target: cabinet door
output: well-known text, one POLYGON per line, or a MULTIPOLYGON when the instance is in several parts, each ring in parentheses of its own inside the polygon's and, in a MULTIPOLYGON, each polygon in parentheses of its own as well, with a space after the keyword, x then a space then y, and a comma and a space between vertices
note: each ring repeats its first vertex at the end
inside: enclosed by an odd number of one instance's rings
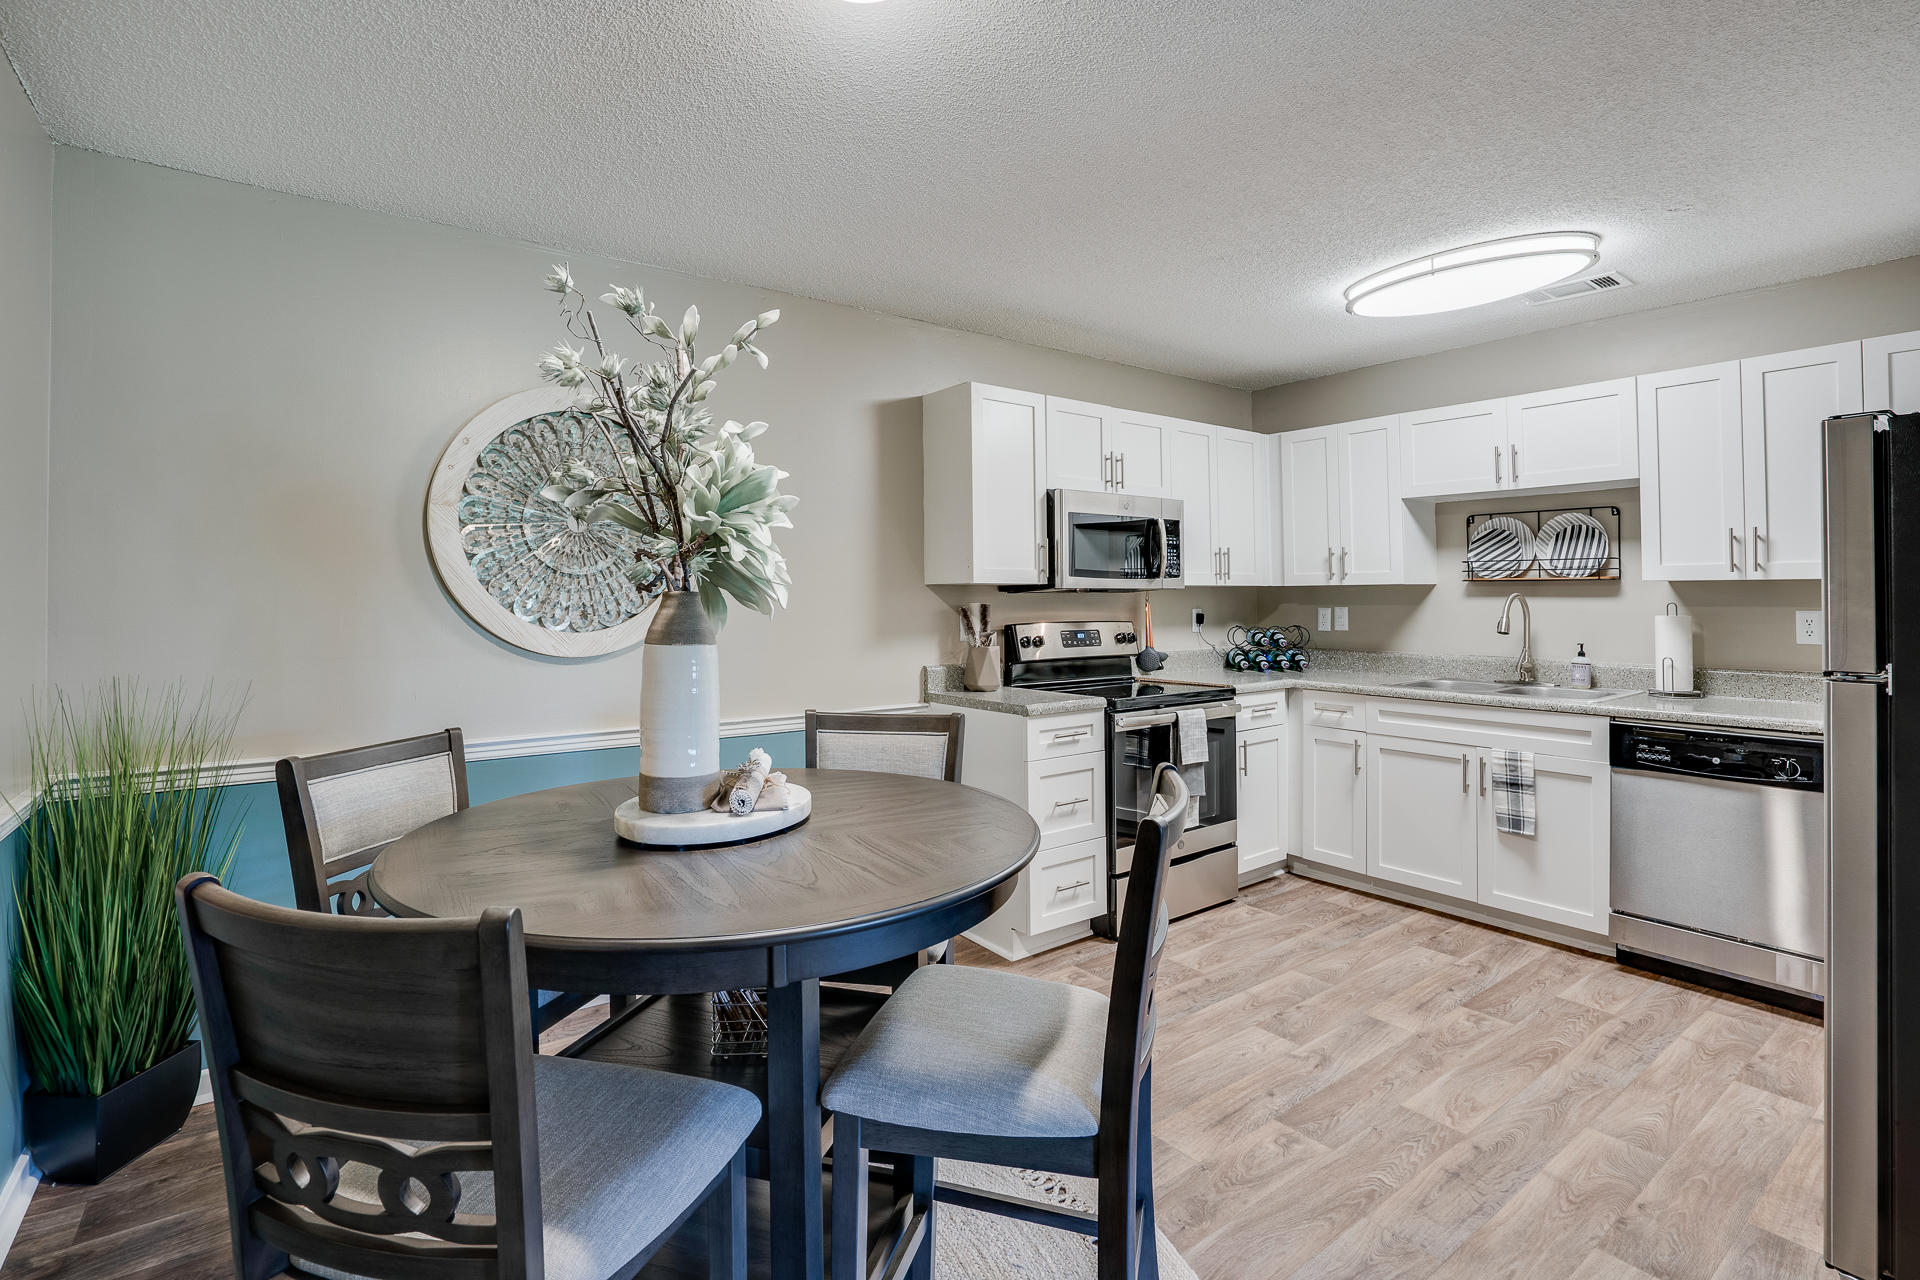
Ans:
POLYGON ((1869 411, 1890 410, 1897 413, 1920 412, 1920 331, 1869 339, 1863 344, 1864 386, 1863 408, 1869 411))
POLYGON ((1046 542, 1044 477, 1047 457, 1043 396, 974 384, 972 391, 971 457, 973 502, 970 514, 973 570, 971 581, 978 584, 1034 584, 1045 580, 1044 548, 1046 542))
POLYGON ((1607 763, 1535 755, 1536 836, 1501 834, 1495 826, 1490 780, 1490 753, 1481 753, 1480 796, 1479 903, 1598 934, 1608 932, 1610 901, 1610 771, 1607 763))
POLYGON ((1278 505, 1283 524, 1281 581, 1287 585, 1324 585, 1336 581, 1339 508, 1336 428, 1323 427, 1307 430, 1286 432, 1274 437, 1280 452, 1281 499, 1278 505))
POLYGON ((1170 425, 1167 472, 1169 496, 1183 502, 1182 531, 1184 582, 1189 585, 1206 585, 1217 581, 1218 563, 1212 523, 1214 469, 1215 427, 1203 424, 1176 421, 1170 425))
POLYGON ((1823 419, 1834 414, 1860 411, 1862 401, 1861 342, 1852 342, 1741 361, 1745 489, 1745 524, 1748 578, 1820 579, 1823 561, 1823 419))
POLYGON ((1367 872, 1375 877, 1473 901, 1476 895, 1478 802, 1473 777, 1478 752, 1474 748, 1376 735, 1368 740, 1367 872))
POLYGON ((1366 785, 1364 751, 1366 735, 1351 730, 1307 728, 1303 731, 1302 858, 1364 875, 1367 869, 1366 785))
POLYGON ((1214 497, 1214 537, 1221 553, 1220 583, 1235 585, 1264 585, 1269 569, 1266 562, 1269 494, 1268 436, 1229 428, 1217 428, 1214 497))
POLYGON ((1630 482, 1638 477, 1638 443, 1634 379, 1628 378, 1508 398, 1508 485, 1521 489, 1576 485, 1594 486, 1630 482))
POLYGON ((1168 453, 1174 421, 1155 415, 1115 411, 1110 419, 1106 451, 1112 455, 1111 472, 1116 488, 1131 494, 1160 497, 1171 496, 1168 453))
POLYGON ((1109 438, 1109 423, 1115 411, 1107 407, 1048 396, 1046 400, 1047 488, 1099 491, 1112 488, 1109 438))
POLYGON ((1641 519, 1642 577, 1647 580, 1727 580, 1745 577, 1744 489, 1739 362, 1726 362, 1637 378, 1641 519))
POLYGON ((1340 583, 1359 585, 1395 583, 1401 580, 1396 545, 1401 518, 1396 452, 1397 418, 1384 417, 1340 425, 1337 430, 1337 576, 1340 583))
POLYGON ((1271 727, 1244 731, 1238 735, 1239 769, 1237 800, 1237 824, 1240 871, 1244 873, 1281 861, 1285 857, 1288 822, 1286 791, 1287 732, 1284 724, 1271 727))
POLYGON ((1497 490, 1509 486, 1506 453, 1508 433, 1506 400, 1491 400, 1400 415, 1403 497, 1441 497, 1497 490))

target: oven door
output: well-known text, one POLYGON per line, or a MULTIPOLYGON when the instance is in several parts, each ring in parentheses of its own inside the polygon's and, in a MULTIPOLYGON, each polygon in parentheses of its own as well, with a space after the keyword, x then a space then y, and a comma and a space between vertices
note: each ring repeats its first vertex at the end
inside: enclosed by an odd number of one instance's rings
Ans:
POLYGON ((1139 589, 1144 585, 1156 585, 1165 577, 1167 541, 1159 499, 1056 489, 1050 493, 1051 587, 1071 589, 1139 589))
MULTIPOLYGON (((1238 703, 1229 701, 1206 705, 1208 744, 1204 793, 1191 798, 1196 811, 1175 849, 1169 889, 1169 913, 1178 916, 1233 897, 1237 889, 1237 772, 1235 761, 1238 703)), ((1172 761, 1176 720, 1173 711, 1121 713, 1111 717, 1109 747, 1109 826, 1112 851, 1107 933, 1117 926, 1119 908, 1124 899, 1139 823, 1149 815, 1158 765, 1172 761)))

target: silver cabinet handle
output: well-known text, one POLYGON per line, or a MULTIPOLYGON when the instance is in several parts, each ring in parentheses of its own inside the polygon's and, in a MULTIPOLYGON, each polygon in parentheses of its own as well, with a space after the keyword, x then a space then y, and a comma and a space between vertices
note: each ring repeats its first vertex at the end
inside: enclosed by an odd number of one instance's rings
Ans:
POLYGON ((1040 576, 1044 578, 1047 572, 1046 558, 1047 554, 1047 542, 1043 540, 1037 544, 1037 560, 1040 576))
POLYGON ((1509 444, 1509 455, 1510 465, 1509 470, 1511 482, 1518 484, 1517 444, 1509 444))
POLYGON ((1240 770, 1244 777, 1248 773, 1248 746, 1244 741, 1239 744, 1240 759, 1240 770))
POLYGON ((1469 769, 1469 756, 1464 752, 1461 758, 1462 767, 1461 788, 1463 794, 1470 794, 1469 769))
POLYGON ((1070 730, 1052 731, 1052 742, 1057 743, 1070 742, 1088 736, 1090 730, 1086 728, 1081 728, 1070 730))
POLYGON ((1495 467, 1495 482, 1498 487, 1502 482, 1501 468, 1502 462, 1502 450, 1496 443, 1493 447, 1493 455, 1495 467))
POLYGON ((1056 809, 1062 807, 1076 807, 1089 802, 1090 797, 1081 797, 1079 798, 1060 800, 1056 800, 1052 806, 1056 809))
POLYGON ((1752 571, 1758 573, 1762 567, 1760 557, 1761 531, 1760 526, 1756 525, 1752 527, 1752 537, 1749 546, 1749 558, 1752 571))
POLYGON ((1335 570, 1334 559, 1335 549, 1329 545, 1327 556, 1327 574, 1329 583, 1335 581, 1335 570))
POLYGON ((1259 717, 1274 714, 1278 709, 1276 705, 1268 704, 1270 705, 1256 706, 1249 711, 1250 716, 1259 717))
POLYGON ((1361 771, 1361 744, 1357 738, 1353 743, 1353 774, 1358 775, 1361 771))
POLYGON ((1123 452, 1118 455, 1119 469, 1119 488, 1126 489, 1126 477, 1125 466, 1126 456, 1123 452))
POLYGON ((1226 554, 1226 577, 1230 581, 1233 575, 1231 559, 1232 546, 1228 546, 1225 550, 1226 554))
POLYGON ((1740 548, 1740 541, 1735 528, 1729 527, 1729 571, 1736 574, 1740 572, 1739 558, 1740 548))
POLYGON ((1348 547, 1344 546, 1340 548, 1340 580, 1344 581, 1349 572, 1349 560, 1350 556, 1348 547))
POLYGON ((1062 893, 1082 887, 1086 887, 1091 884, 1091 879, 1083 879, 1078 881, 1066 884, 1056 886, 1054 892, 1057 894, 1062 893))
POLYGON ((1103 454, 1103 486, 1111 488, 1117 484, 1115 462, 1115 455, 1111 453, 1103 454))
POLYGON ((1479 791, 1482 796, 1487 795, 1487 761, 1484 756, 1480 758, 1479 783, 1479 791))

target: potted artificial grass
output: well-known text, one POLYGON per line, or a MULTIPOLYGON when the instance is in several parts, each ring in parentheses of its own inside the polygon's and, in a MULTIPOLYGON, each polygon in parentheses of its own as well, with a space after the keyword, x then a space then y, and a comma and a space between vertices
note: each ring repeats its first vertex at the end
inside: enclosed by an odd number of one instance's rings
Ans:
POLYGON ((183 1124, 198 1088, 201 1060, 193 1035, 195 1004, 172 895, 180 877, 202 869, 223 877, 230 868, 239 833, 218 836, 224 803, 219 776, 228 762, 237 710, 216 710, 209 693, 191 703, 177 686, 150 696, 133 683, 115 680, 82 699, 56 691, 35 707, 30 732, 36 806, 23 823, 15 888, 19 938, 12 979, 16 1029, 32 1086, 22 1102, 27 1142, 37 1166, 54 1182, 98 1182, 172 1133, 183 1124))

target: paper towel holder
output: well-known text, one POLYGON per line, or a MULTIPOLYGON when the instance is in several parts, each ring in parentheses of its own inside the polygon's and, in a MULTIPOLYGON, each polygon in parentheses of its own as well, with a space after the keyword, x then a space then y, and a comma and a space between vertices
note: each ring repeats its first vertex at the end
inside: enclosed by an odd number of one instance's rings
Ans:
MULTIPOLYGON (((1649 691, 1650 696, 1665 698, 1684 699, 1702 698, 1705 692, 1698 690, 1680 690, 1658 687, 1649 691)), ((1663 659, 1656 683, 1670 687, 1675 681, 1675 663, 1670 656, 1663 659)), ((1680 616, 1678 605, 1670 602, 1665 608, 1669 616, 1680 616)))

